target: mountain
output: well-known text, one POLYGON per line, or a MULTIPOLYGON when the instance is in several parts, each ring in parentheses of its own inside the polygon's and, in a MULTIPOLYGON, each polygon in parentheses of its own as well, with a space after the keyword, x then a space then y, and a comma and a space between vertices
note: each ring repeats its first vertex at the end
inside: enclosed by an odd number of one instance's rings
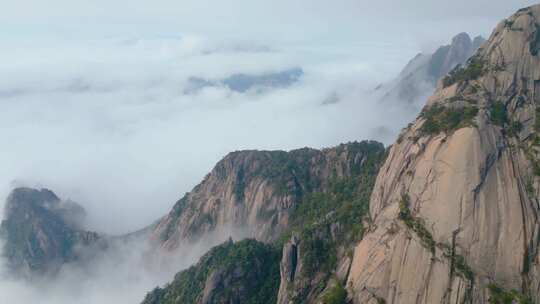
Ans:
POLYGON ((172 282, 163 288, 157 288, 147 295, 142 304, 204 303, 230 303, 275 304, 279 283, 279 251, 268 245, 252 240, 245 240, 235 243, 231 240, 221 245, 215 247, 203 256, 197 264, 177 274, 172 282))
MULTIPOLYGON (((33 264, 35 253, 45 251, 51 253, 39 256, 39 269, 31 268, 29 276, 39 274, 41 269, 52 269, 56 272, 66 263, 86 261, 83 254, 113 250, 117 241, 129 239, 139 242, 149 241, 154 254, 148 258, 157 257, 160 267, 169 263, 168 256, 178 254, 179 248, 204 243, 216 243, 232 237, 239 238, 252 238, 276 248, 278 259, 273 275, 280 277, 280 265, 286 265, 291 258, 297 260, 296 274, 287 290, 295 297, 307 296, 318 297, 322 291, 317 288, 333 278, 331 272, 337 268, 346 272, 351 262, 351 250, 364 226, 363 220, 368 210, 369 197, 379 168, 386 155, 386 150, 382 144, 370 141, 344 144, 321 150, 305 148, 291 151, 240 151, 231 153, 222 159, 200 184, 180 199, 166 216, 141 231, 123 236, 111 237, 88 232, 59 215, 56 208, 49 207, 63 204, 61 200, 49 190, 15 189, 8 200, 3 227, 6 244, 4 252, 11 264, 33 264), (280 254, 285 244, 295 239, 296 255, 279 261, 280 254), (21 238, 18 233, 17 227, 29 228, 21 238), (95 237, 83 243, 82 235, 91 235, 95 237), (31 247, 35 239, 40 239, 38 248, 31 247), (211 236, 217 234, 216 240, 208 241, 211 236), (42 239, 43 231, 47 232, 46 238, 42 239), (40 198, 35 203, 34 195, 40 198), (29 192, 33 195, 19 195, 29 192), (14 208, 21 212, 11 212, 14 208)), ((289 293, 282 287, 281 298, 289 297, 289 293)), ((21 269, 13 268, 14 274, 19 274, 21 269)), ((183 285, 172 284, 173 288, 179 288, 183 285)), ((200 275, 199 268, 194 268, 194 272, 200 275)), ((275 298, 279 288, 277 283, 275 298)))
POLYGON ((275 241, 291 227, 292 213, 304 199, 308 199, 312 194, 329 191, 337 183, 375 170, 385 150, 382 144, 373 142, 343 144, 334 148, 319 150, 305 148, 288 152, 280 151, 242 151, 230 153, 214 167, 204 180, 175 204, 170 213, 157 222, 150 233, 152 242, 172 252, 182 244, 195 242, 203 236, 214 232, 235 230, 244 235, 265 242, 275 241))
POLYGON ((188 80, 187 85, 184 91, 188 94, 194 93, 206 87, 226 87, 232 91, 243 93, 253 89, 284 88, 288 87, 299 81, 304 74, 303 69, 296 67, 275 72, 271 72, 259 74, 248 74, 242 73, 234 74, 222 79, 207 79, 199 77, 190 77, 188 80))
POLYGON ((0 233, 5 241, 3 256, 7 258, 8 266, 14 274, 29 278, 37 276, 55 275, 63 264, 78 261, 89 256, 98 248, 103 249, 106 245, 104 238, 95 232, 85 231, 81 225, 85 216, 84 208, 71 201, 62 201, 51 191, 47 189, 38 190, 27 188, 18 188, 13 190, 7 199, 5 210, 5 219, 1 222, 0 233))
POLYGON ((226 231, 231 226, 248 229, 247 235, 258 239, 247 244, 271 244, 267 251, 273 251, 272 260, 260 254, 254 256, 234 254, 229 265, 266 264, 273 270, 264 276, 272 279, 261 282, 258 275, 248 279, 259 271, 254 266, 255 273, 243 271, 243 266, 229 266, 222 270, 221 259, 213 259, 213 251, 222 252, 224 246, 234 251, 247 249, 231 249, 238 247, 242 248, 245 244, 228 242, 213 249, 193 267, 177 274, 173 282, 148 294, 144 303, 265 303, 260 300, 252 301, 251 293, 260 294, 260 288, 264 287, 264 294, 268 294, 269 286, 273 286, 270 303, 311 302, 347 295, 344 286, 352 260, 352 250, 362 235, 366 225, 369 200, 377 173, 386 155, 386 151, 380 142, 361 142, 345 144, 325 150, 302 149, 289 152, 277 151, 243 151, 231 153, 222 160, 202 182, 176 204, 171 213, 158 222, 152 235, 166 250, 173 251, 183 243, 192 242, 215 231, 226 231), (209 298, 206 291, 217 289, 216 293, 228 297, 209 298), (244 296, 244 300, 238 300, 240 296, 244 296), (257 281, 257 287, 251 287, 257 281), (216 270, 219 275, 213 275, 216 270))
POLYGON ((482 44, 486 40, 479 35, 472 40, 467 33, 460 33, 453 38, 451 44, 439 47, 433 54, 425 54, 421 53, 415 56, 405 67, 394 81, 387 85, 379 86, 378 91, 385 92, 381 101, 402 101, 411 104, 416 104, 423 101, 434 91, 438 80, 444 76, 457 66, 465 63, 482 44))
POLYGON ((521 10, 498 25, 489 39, 465 65, 453 70, 445 77, 416 120, 403 131, 380 171, 371 197, 370 212, 373 223, 356 248, 347 286, 354 303, 467 303, 532 303, 540 301, 540 269, 538 248, 540 172, 539 168, 540 90, 540 5, 521 10))

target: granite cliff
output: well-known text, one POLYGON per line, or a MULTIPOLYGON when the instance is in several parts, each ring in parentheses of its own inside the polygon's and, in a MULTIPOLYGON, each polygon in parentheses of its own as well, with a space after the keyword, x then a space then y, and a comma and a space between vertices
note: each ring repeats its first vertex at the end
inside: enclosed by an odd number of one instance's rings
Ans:
POLYGON ((498 25, 489 39, 465 65, 453 70, 443 79, 418 118, 401 134, 380 171, 371 198, 370 209, 373 225, 356 248, 347 286, 354 303, 485 303, 504 303, 524 303, 540 301, 538 238, 540 226, 538 196, 540 185, 539 157, 540 71, 540 5, 521 10, 498 25))

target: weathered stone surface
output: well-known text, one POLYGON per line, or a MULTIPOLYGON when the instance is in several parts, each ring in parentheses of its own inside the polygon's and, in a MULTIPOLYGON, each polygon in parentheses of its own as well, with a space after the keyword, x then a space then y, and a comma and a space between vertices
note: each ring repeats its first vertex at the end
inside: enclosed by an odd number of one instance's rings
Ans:
POLYGON ((359 170, 373 149, 382 154, 384 150, 382 144, 371 142, 345 144, 334 148, 319 150, 305 148, 289 152, 279 151, 244 151, 231 153, 218 163, 199 185, 177 202, 172 211, 158 222, 151 233, 152 240, 168 250, 173 250, 183 243, 198 240, 201 236, 214 232, 236 230, 241 231, 247 236, 266 242, 275 241, 289 226, 289 219, 292 208, 310 193, 323 191, 336 179, 352 176, 354 170, 359 170))
POLYGON ((382 299, 387 303, 486 303, 490 297, 489 284, 494 284, 508 290, 514 290, 536 302, 540 300, 540 272, 538 250, 539 215, 538 192, 539 188, 538 165, 538 128, 533 121, 538 120, 540 68, 537 46, 540 20, 540 5, 521 10, 498 25, 488 41, 479 50, 467 67, 440 82, 436 93, 429 99, 427 107, 417 120, 403 132, 398 141, 391 149, 385 165, 381 169, 371 198, 370 211, 374 222, 370 231, 356 248, 348 284, 354 303, 362 303, 382 299), (453 125, 444 120, 436 121, 439 132, 430 133, 426 125, 435 122, 427 113, 435 105, 451 113, 463 112, 466 107, 478 109, 472 122, 453 125))

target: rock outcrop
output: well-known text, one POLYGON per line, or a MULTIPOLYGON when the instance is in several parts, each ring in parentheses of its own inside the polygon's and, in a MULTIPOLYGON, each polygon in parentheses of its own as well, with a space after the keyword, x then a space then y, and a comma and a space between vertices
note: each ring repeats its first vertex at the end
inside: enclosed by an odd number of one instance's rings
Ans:
POLYGON ((4 219, 2 222, 0 232, 5 242, 3 255, 7 258, 8 266, 14 274, 29 278, 45 275, 55 275, 63 264, 80 260, 83 256, 87 256, 96 248, 103 248, 105 243, 102 237, 97 233, 86 231, 81 226, 85 215, 84 208, 71 201, 63 201, 51 191, 46 189, 39 190, 27 188, 17 188, 12 191, 7 200, 4 219))
POLYGON ((151 231, 152 241, 172 252, 183 243, 196 242, 201 236, 221 231, 239 231, 243 236, 251 237, 264 242, 271 242, 277 240, 281 234, 289 229, 291 213, 300 202, 312 193, 323 192, 333 185, 333 181, 355 175, 367 163, 380 158, 386 152, 382 144, 373 142, 343 144, 334 148, 319 150, 305 148, 289 152, 279 151, 244 151, 231 153, 218 163, 212 171, 203 181, 176 203, 171 212, 157 223, 151 231))
POLYGON ((347 286, 353 303, 504 303, 540 302, 540 267, 538 249, 540 227, 539 212, 540 168, 538 154, 540 150, 540 56, 540 5, 521 10, 497 26, 490 38, 468 62, 466 66, 454 70, 439 83, 438 88, 420 115, 401 135, 380 171, 371 197, 370 212, 373 222, 369 231, 356 248, 347 286))
POLYGON ((453 38, 451 44, 439 47, 433 54, 427 54, 421 53, 414 57, 405 67, 394 81, 387 85, 381 86, 378 90, 386 91, 382 99, 383 102, 394 101, 396 100, 408 104, 415 104, 419 102, 423 102, 434 90, 438 80, 444 76, 457 66, 465 63, 482 44, 485 40, 481 36, 475 37, 472 41, 467 33, 460 33, 453 38))

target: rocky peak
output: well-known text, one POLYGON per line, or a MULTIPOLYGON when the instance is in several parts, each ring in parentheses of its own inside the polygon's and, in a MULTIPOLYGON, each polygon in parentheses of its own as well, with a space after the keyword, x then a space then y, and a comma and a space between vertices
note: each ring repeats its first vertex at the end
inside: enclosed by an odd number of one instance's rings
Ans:
POLYGON ((288 152, 280 151, 242 151, 230 153, 216 165, 212 172, 205 177, 203 181, 176 203, 171 212, 157 223, 152 232, 152 239, 171 251, 184 242, 192 242, 214 231, 222 231, 225 238, 233 230, 239 233, 267 242, 277 239, 289 225, 290 213, 303 197, 311 193, 321 191, 329 187, 333 180, 358 174, 364 168, 372 168, 384 152, 383 144, 372 142, 363 142, 340 145, 334 148, 319 150, 305 148, 288 152))
POLYGON ((453 38, 450 44, 439 47, 433 54, 418 54, 407 64, 393 84, 391 84, 387 93, 383 96, 383 100, 397 99, 409 103, 415 103, 420 99, 424 99, 426 93, 431 94, 435 88, 437 81, 457 66, 465 63, 470 57, 482 44, 486 40, 479 35, 472 40, 467 33, 460 33, 453 38))
POLYGON ((540 15, 540 5, 521 10, 498 25, 489 39, 467 63, 454 69, 444 78, 420 115, 402 134, 390 151, 386 162, 381 169, 371 197, 370 212, 374 222, 370 231, 356 247, 349 283, 355 304, 382 301, 389 303, 504 303, 538 302, 540 298, 540 263, 538 251, 540 170, 538 165, 539 161, 538 120, 540 69, 538 50, 540 15))
POLYGON ((483 37, 475 37, 475 44, 467 33, 461 33, 453 37, 451 44, 439 48, 433 55, 428 64, 428 74, 432 79, 435 82, 443 76, 445 75, 458 65, 465 63, 476 50, 483 41, 483 37))
POLYGON ((70 200, 64 201, 57 197, 55 193, 48 189, 40 189, 40 190, 22 187, 14 189, 9 196, 6 202, 5 211, 5 217, 8 218, 18 216, 18 213, 29 211, 37 211, 48 212, 62 218, 70 227, 83 227, 86 216, 86 213, 83 207, 76 203, 70 200))
POLYGON ((83 247, 95 244, 101 238, 98 234, 82 230, 82 221, 85 215, 84 208, 72 201, 63 201, 51 191, 47 189, 18 188, 13 190, 7 198, 4 217, 0 230, 5 242, 2 254, 8 259, 8 265, 14 274, 32 278, 36 275, 55 274, 63 264, 77 259, 85 252, 79 252, 83 247))

